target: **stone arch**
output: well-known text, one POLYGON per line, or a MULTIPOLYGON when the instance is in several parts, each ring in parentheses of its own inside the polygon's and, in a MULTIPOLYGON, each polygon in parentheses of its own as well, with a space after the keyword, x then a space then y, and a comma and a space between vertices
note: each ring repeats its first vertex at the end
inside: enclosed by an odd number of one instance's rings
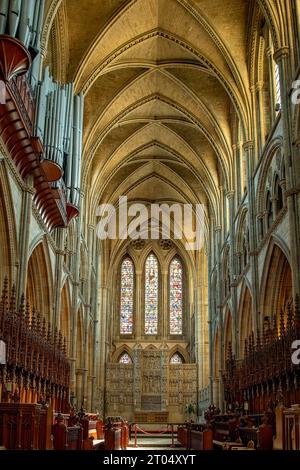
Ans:
POLYGON ((16 235, 17 233, 14 208, 11 196, 11 192, 8 177, 3 162, 0 162, 0 254, 1 258, 0 283, 1 289, 5 277, 7 276, 10 286, 15 280, 15 269, 17 258, 17 242, 16 235))
POLYGON ((265 158, 263 159, 259 177, 257 187, 257 193, 256 208, 258 215, 259 213, 263 214, 265 209, 266 195, 266 189, 268 185, 268 177, 269 169, 271 165, 273 159, 278 153, 280 161, 282 160, 282 147, 283 143, 282 138, 276 138, 270 142, 265 151, 265 158))
POLYGON ((286 312, 288 302, 292 300, 292 293, 293 289, 292 282, 292 273, 288 255, 283 250, 276 240, 272 237, 268 248, 263 271, 263 277, 261 283, 260 306, 260 310, 264 319, 267 316, 274 319, 275 314, 279 319, 280 310, 282 309, 286 312))
POLYGON ((245 345, 245 340, 248 339, 254 328, 253 322, 252 305, 252 297, 250 289, 245 280, 244 281, 241 292, 238 314, 238 334, 239 342, 237 350, 239 357, 242 358, 244 357, 245 345))
POLYGON ((178 344, 176 344, 170 349, 169 354, 169 362, 173 356, 177 353, 182 357, 183 361, 183 363, 187 364, 191 362, 190 359, 190 357, 187 351, 183 347, 178 344))
POLYGON ((133 354, 131 348, 124 344, 117 348, 112 355, 111 360, 111 362, 116 363, 120 362, 119 361, 119 360, 124 353, 127 353, 131 359, 132 363, 133 361, 133 354))
POLYGON ((33 250, 29 259, 27 275, 26 296, 27 300, 31 306, 35 307, 48 321, 51 321, 53 312, 53 277, 49 253, 47 244, 44 237, 41 242, 37 244, 33 250))
POLYGON ((67 354, 70 355, 71 339, 71 301, 69 285, 68 279, 64 284, 61 293, 61 307, 59 321, 60 329, 63 335, 66 339, 67 347, 67 354))

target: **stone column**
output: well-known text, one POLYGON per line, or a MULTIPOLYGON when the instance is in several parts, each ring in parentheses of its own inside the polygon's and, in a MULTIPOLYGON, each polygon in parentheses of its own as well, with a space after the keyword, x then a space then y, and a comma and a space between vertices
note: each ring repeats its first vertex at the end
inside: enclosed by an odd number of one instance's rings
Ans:
POLYGON ((219 379, 217 378, 215 378, 213 382, 213 387, 214 391, 213 393, 214 399, 213 404, 214 402, 215 406, 220 408, 221 409, 220 391, 220 386, 219 379))
POLYGON ((75 377, 76 389, 75 393, 76 397, 77 407, 81 407, 82 401, 83 401, 82 382, 83 374, 83 370, 82 368, 78 368, 75 372, 75 377))
MULTIPOLYGON (((100 359, 100 310, 98 307, 99 302, 98 295, 98 290, 96 287, 96 292, 92 295, 93 299, 93 303, 94 321, 94 351, 93 374, 94 379, 92 391, 91 404, 92 410, 96 411, 96 410, 100 408, 100 403, 98 395, 99 391, 97 385, 97 371, 99 371, 100 359)), ((99 268, 99 257, 96 253, 95 260, 95 285, 98 286, 99 268)))
MULTIPOLYGON (((273 47, 269 45, 266 50, 267 55, 268 59, 268 67, 271 86, 270 87, 270 96, 271 118, 271 124, 274 124, 276 117, 275 102, 276 104, 276 83, 274 71, 273 49, 273 47)), ((269 40, 271 43, 271 38, 269 40)))
POLYGON ((211 237, 209 237, 210 243, 210 251, 208 255, 208 272, 210 277, 209 284, 209 316, 208 320, 209 334, 209 346, 210 344, 209 351, 209 402, 212 404, 214 401, 214 393, 213 382, 214 376, 213 359, 214 355, 213 346, 213 320, 215 317, 216 313, 214 310, 214 306, 215 302, 213 300, 213 296, 215 294, 212 290, 212 246, 211 246, 213 242, 211 237))
POLYGON ((85 409, 87 405, 88 387, 88 383, 87 379, 89 374, 88 363, 89 365, 89 353, 90 355, 89 346, 89 336, 90 328, 89 330, 90 314, 90 305, 84 305, 84 334, 83 343, 84 347, 83 348, 83 365, 82 386, 82 390, 84 405, 85 409))
MULTIPOLYGON (((102 285, 99 292, 100 306, 100 353, 99 384, 100 393, 104 398, 104 402, 103 406, 105 406, 105 378, 106 356, 107 334, 107 312, 108 294, 108 290, 106 286, 102 285)), ((101 412, 104 413, 104 409, 102 409, 101 412)))
POLYGON ((86 299, 89 304, 91 303, 91 297, 92 277, 92 269, 93 253, 93 249, 95 233, 95 227, 92 225, 88 225, 88 238, 87 242, 88 248, 88 267, 87 278, 88 276, 87 283, 87 299, 86 299))
POLYGON ((286 177, 286 196, 288 211, 290 231, 290 241, 291 263, 293 286, 293 296, 300 293, 300 272, 299 268, 300 250, 300 224, 299 219, 298 196, 300 191, 299 184, 299 164, 296 153, 294 153, 292 133, 292 112, 291 99, 289 93, 290 76, 289 75, 289 58, 290 52, 288 47, 283 47, 275 52, 274 57, 278 65, 280 74, 283 133, 283 148, 285 161, 286 177))
POLYGON ((265 140, 266 128, 265 121, 264 100, 264 95, 263 97, 264 90, 264 86, 263 82, 257 82, 256 87, 257 104, 259 105, 254 108, 258 111, 259 133, 259 153, 261 156, 262 152, 263 147, 264 149, 265 140))
MULTIPOLYGON (((65 229, 56 229, 56 252, 55 267, 54 290, 54 308, 53 313, 52 324, 54 328, 56 327, 60 329, 61 301, 62 280, 63 274, 64 252, 65 234, 66 236, 65 229)), ((68 351, 70 351, 70 344, 68 344, 68 351)))
POLYGON ((141 384, 142 380, 141 365, 142 350, 140 349, 135 349, 133 352, 133 388, 134 386, 133 395, 134 407, 134 411, 139 410, 141 410, 141 395, 142 391, 141 384))
POLYGON ((241 182, 242 178, 241 171, 241 158, 239 150, 238 145, 234 144, 235 145, 232 145, 233 156, 233 160, 235 163, 235 182, 234 182, 236 190, 237 197, 236 200, 236 210, 240 204, 242 192, 241 191, 241 182))
POLYGON ((162 317, 161 332, 162 338, 167 338, 169 335, 169 321, 168 319, 169 315, 168 282, 168 271, 162 271, 162 284, 161 289, 162 307, 161 314, 162 312, 161 319, 162 317))
POLYGON ((258 271, 256 247, 257 247, 256 224, 256 204, 254 182, 253 176, 254 170, 254 164, 255 160, 254 155, 254 146, 252 141, 248 141, 243 146, 245 154, 247 165, 248 194, 249 214, 249 243, 250 247, 249 254, 250 259, 251 279, 253 297, 252 298, 252 306, 253 324, 254 334, 256 335, 260 320, 258 317, 259 305, 259 292, 258 271))
POLYGON ((223 374, 223 338, 224 334, 223 329, 223 309, 222 305, 223 289, 222 289, 224 281, 222 277, 222 259, 221 255, 222 241, 221 237, 222 235, 222 228, 219 226, 215 228, 217 243, 217 298, 218 320, 218 347, 219 375, 217 383, 218 383, 218 394, 215 389, 215 393, 214 394, 215 400, 218 395, 218 405, 222 412, 223 408, 223 397, 224 393, 223 388, 223 382, 222 378, 223 374))
POLYGON ((298 32, 297 30, 298 35, 298 39, 299 41, 300 29, 300 5, 298 1, 295 1, 296 16, 297 22, 297 26, 298 32))
MULTIPOLYGON (((227 197, 229 205, 229 223, 230 245, 230 261, 231 283, 232 322, 232 347, 234 354, 237 354, 237 347, 238 343, 237 338, 237 327, 238 321, 237 316, 238 312, 237 299, 237 287, 236 278, 237 280, 236 251, 235 229, 234 220, 235 210, 234 201, 235 191, 227 191, 227 197)), ((226 358, 227 351, 225 351, 225 360, 226 358)))
POLYGON ((27 278, 29 255, 29 243, 31 222, 32 208, 32 201, 35 190, 33 186, 33 178, 30 174, 26 179, 25 185, 23 189, 22 198, 22 202, 21 219, 19 225, 19 266, 17 280, 17 302, 19 305, 22 294, 26 294, 27 278))
MULTIPOLYGON (((70 354, 71 364, 70 383, 70 387, 71 391, 76 389, 76 393, 77 403, 81 404, 81 399, 77 394, 78 391, 76 371, 77 343, 76 345, 77 335, 78 304, 79 291, 80 283, 79 284, 80 262, 80 250, 81 228, 81 217, 80 215, 76 222, 76 239, 75 252, 73 257, 73 261, 72 265, 73 269, 72 275, 73 279, 72 285, 71 316, 71 335, 70 354)), ((81 384, 80 386, 80 394, 81 392, 81 384)), ((82 364, 79 365, 82 367, 82 364)))
POLYGON ((197 375, 198 377, 197 390, 201 390, 202 386, 203 386, 202 381, 202 361, 204 360, 203 356, 201 359, 202 333, 201 329, 200 312, 200 302, 199 300, 201 287, 196 284, 194 291, 195 313, 195 357, 197 365, 197 375))
POLYGON ((142 326, 142 304, 143 306, 142 297, 142 272, 140 271, 136 271, 136 275, 135 304, 135 317, 134 328, 135 336, 137 341, 141 341, 142 335, 143 335, 142 326))

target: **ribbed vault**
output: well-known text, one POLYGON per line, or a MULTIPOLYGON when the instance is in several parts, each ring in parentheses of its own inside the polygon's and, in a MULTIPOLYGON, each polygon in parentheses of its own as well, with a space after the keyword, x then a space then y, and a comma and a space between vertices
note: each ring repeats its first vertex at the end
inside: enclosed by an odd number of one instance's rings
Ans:
MULTIPOLYGON (((280 43, 277 8, 269 1, 259 2, 232 0, 128 0, 90 0, 83 6, 80 0, 47 1, 48 8, 46 24, 51 31, 51 37, 57 37, 58 50, 49 51, 48 64, 56 58, 56 69, 63 62, 66 69, 56 71, 58 76, 64 76, 75 82, 75 90, 85 94, 85 107, 83 145, 83 184, 88 220, 93 220, 99 203, 116 203, 121 190, 133 200, 166 200, 205 203, 207 218, 216 226, 220 224, 220 186, 227 191, 233 190, 235 166, 233 148, 239 128, 243 142, 251 139, 251 65, 249 61, 249 49, 260 9, 268 21, 275 46, 280 43), (159 171, 149 175, 150 162, 160 164, 159 171), (60 58, 64 51, 68 51, 68 65, 60 58), (251 29, 245 28, 250 15, 253 19, 251 29), (161 178, 168 170, 171 178, 161 178), (184 187, 189 187, 190 192, 185 192, 184 187)), ((42 41, 47 42, 50 32, 45 30, 42 41)))

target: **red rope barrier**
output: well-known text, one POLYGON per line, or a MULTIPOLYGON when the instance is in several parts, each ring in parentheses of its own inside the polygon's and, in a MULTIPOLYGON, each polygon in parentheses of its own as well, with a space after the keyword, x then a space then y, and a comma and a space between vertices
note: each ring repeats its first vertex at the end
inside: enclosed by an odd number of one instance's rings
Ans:
POLYGON ((170 430, 168 429, 162 431, 162 432, 150 433, 142 429, 138 426, 136 424, 136 429, 137 429, 143 433, 147 435, 155 437, 156 435, 160 435, 165 434, 170 432, 170 430))

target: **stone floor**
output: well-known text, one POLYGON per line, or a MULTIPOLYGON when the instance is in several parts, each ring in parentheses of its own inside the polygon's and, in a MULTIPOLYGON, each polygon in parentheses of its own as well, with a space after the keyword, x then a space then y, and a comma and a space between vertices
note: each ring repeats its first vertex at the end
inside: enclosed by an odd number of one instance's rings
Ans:
POLYGON ((176 439, 174 439, 174 447, 171 447, 172 443, 171 436, 164 437, 158 436, 149 436, 145 437, 138 437, 137 442, 137 448, 134 447, 134 439, 131 440, 129 446, 128 450, 168 450, 172 451, 176 450, 185 450, 180 445, 176 439))

